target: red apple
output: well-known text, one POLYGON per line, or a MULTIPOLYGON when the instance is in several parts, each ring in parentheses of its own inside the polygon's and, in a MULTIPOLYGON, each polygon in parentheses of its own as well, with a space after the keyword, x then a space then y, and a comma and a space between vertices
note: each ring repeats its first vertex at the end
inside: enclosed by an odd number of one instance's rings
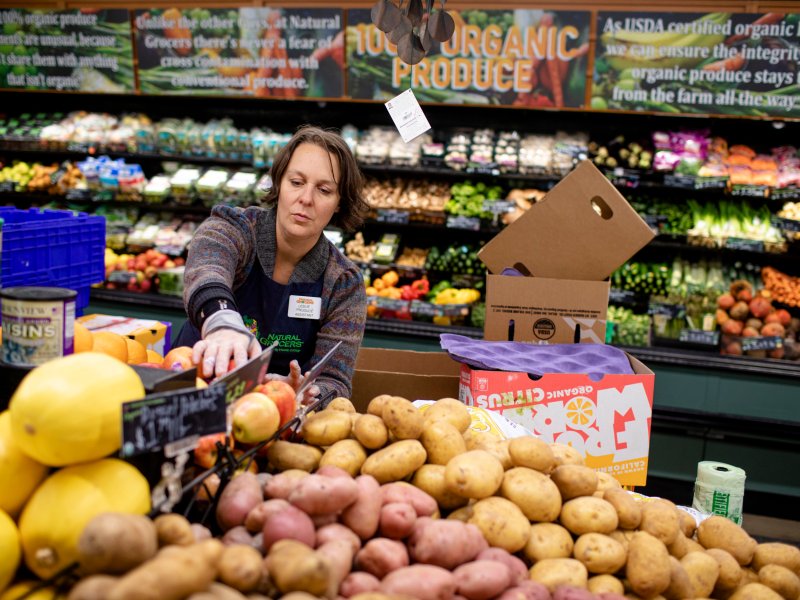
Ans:
POLYGON ((280 415, 280 425, 283 425, 294 417, 296 412, 296 391, 286 382, 273 380, 264 383, 256 388, 256 391, 269 397, 277 405, 280 415))
POLYGON ((258 392, 251 392, 239 398, 234 405, 232 419, 232 432, 235 439, 243 443, 253 444, 266 440, 275 434, 280 426, 280 415, 277 405, 270 397, 258 392))
POLYGON ((194 450, 194 460, 197 465, 205 469, 210 468, 216 464, 218 452, 216 445, 218 441, 224 445, 225 443, 226 433, 208 435, 201 437, 196 448, 194 450))
POLYGON ((161 369, 163 369, 163 365, 161 363, 147 362, 141 362, 143 363, 138 363, 137 366, 142 367, 161 369))

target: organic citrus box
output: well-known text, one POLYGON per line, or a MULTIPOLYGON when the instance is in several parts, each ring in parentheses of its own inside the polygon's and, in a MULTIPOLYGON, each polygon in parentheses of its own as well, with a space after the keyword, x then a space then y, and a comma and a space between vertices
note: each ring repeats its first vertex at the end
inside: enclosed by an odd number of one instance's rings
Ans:
POLYGON ((570 445, 582 453, 588 466, 614 476, 622 485, 641 486, 646 484, 655 375, 644 364, 627 354, 634 374, 607 374, 600 379, 586 374, 572 374, 548 373, 535 380, 525 372, 495 371, 473 369, 461 364, 459 399, 468 405, 496 411, 508 419, 521 425, 548 443, 555 442, 570 445))
POLYGON ((86 328, 93 332, 106 331, 129 337, 141 343, 147 348, 156 352, 163 356, 170 350, 171 323, 144 319, 139 319, 122 316, 115 316, 99 314, 89 314, 78 319, 86 328))

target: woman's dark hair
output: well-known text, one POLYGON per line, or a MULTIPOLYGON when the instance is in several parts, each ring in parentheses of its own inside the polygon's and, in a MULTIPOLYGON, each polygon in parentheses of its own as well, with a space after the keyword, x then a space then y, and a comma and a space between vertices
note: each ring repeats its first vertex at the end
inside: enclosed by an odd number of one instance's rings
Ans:
MULTIPOLYGON (((337 158, 340 172, 336 182, 340 199, 339 208, 331 220, 331 224, 341 228, 350 233, 360 228, 369 209, 368 205, 363 197, 364 179, 353 154, 344 139, 337 132, 313 126, 306 125, 299 128, 286 145, 275 156, 270 172, 272 186, 265 199, 265 203, 270 206, 278 203, 281 181, 296 148, 304 143, 316 145, 337 158)), ((332 171, 336 174, 331 160, 332 171)))

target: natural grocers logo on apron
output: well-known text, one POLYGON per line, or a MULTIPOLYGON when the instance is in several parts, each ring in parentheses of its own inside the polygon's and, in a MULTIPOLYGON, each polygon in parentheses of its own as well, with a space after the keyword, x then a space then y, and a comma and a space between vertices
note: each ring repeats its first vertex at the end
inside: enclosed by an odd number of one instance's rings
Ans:
POLYGON ((276 351, 292 353, 298 353, 302 350, 303 342, 298 334, 289 334, 271 333, 264 337, 259 331, 257 321, 247 315, 243 315, 244 324, 260 343, 262 347, 267 347, 275 342, 279 342, 276 351))

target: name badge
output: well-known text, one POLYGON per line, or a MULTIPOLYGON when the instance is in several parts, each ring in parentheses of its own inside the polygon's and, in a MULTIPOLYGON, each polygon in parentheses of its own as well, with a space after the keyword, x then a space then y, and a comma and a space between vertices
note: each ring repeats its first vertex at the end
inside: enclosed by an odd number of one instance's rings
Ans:
POLYGON ((294 295, 290 295, 288 311, 288 316, 293 318, 310 319, 319 320, 321 312, 321 297, 311 297, 294 295))

